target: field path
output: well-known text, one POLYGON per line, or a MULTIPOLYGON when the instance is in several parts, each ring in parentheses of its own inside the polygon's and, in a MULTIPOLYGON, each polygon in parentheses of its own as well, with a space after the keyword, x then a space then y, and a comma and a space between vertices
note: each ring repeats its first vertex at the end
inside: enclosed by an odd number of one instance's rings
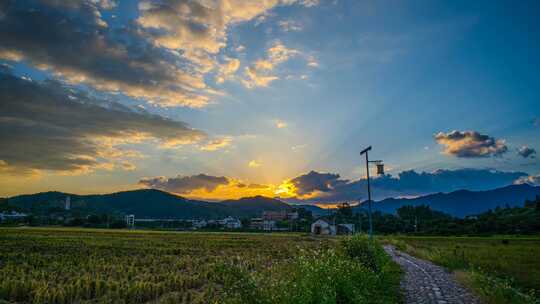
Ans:
POLYGON ((399 251, 392 246, 387 245, 383 247, 396 263, 398 263, 406 273, 401 283, 401 287, 405 293, 406 303, 409 304, 415 303, 422 304, 452 304, 456 303, 465 304, 475 304, 480 303, 472 294, 453 279, 451 275, 441 267, 427 261, 413 257, 403 252, 399 251))

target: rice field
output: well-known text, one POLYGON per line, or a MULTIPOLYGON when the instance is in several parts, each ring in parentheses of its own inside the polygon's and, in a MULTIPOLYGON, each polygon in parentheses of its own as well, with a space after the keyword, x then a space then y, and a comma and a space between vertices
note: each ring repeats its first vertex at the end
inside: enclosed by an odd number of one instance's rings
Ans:
POLYGON ((114 230, 48 228, 0 228, 0 303, 118 303, 276 303, 277 298, 281 303, 334 303, 342 298, 341 303, 352 303, 358 299, 370 299, 365 303, 395 303, 398 298, 399 271, 375 245, 364 246, 366 241, 359 239, 352 243, 352 239, 318 238, 301 234, 198 233, 180 232, 154 232, 114 230), (369 253, 356 256, 350 249, 356 243, 360 244, 359 250, 369 253), (374 294, 383 290, 385 294, 374 298, 374 294))

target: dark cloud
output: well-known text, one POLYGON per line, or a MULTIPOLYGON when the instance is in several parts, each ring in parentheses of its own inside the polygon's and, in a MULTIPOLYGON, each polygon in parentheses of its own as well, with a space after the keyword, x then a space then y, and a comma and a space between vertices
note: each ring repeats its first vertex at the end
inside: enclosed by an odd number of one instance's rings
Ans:
POLYGON ((86 170, 105 165, 111 166, 111 160, 119 160, 130 155, 136 155, 135 151, 122 150, 118 146, 124 143, 135 143, 144 140, 157 140, 162 145, 168 146, 195 141, 205 136, 203 132, 191 129, 185 123, 171 120, 142 111, 136 111, 115 102, 97 98, 90 94, 82 92, 54 81, 37 82, 19 78, 4 71, 0 71, 0 162, 16 171, 39 170, 72 171, 86 170))
POLYGON ((168 178, 166 177, 157 177, 140 179, 139 184, 152 188, 182 194, 187 194, 195 190, 201 189, 205 189, 209 192, 213 191, 220 185, 229 185, 229 180, 225 177, 220 177, 203 174, 197 174, 199 175, 185 176, 180 176, 168 178))
POLYGON ((256 189, 268 189, 269 187, 268 185, 258 184, 253 183, 251 184, 239 183, 235 186, 239 188, 256 189))
MULTIPOLYGON (((386 175, 371 179, 372 194, 374 199, 399 196, 411 196, 439 192, 447 192, 461 189, 478 190, 485 190, 505 186, 511 184, 518 179, 528 175, 522 172, 505 172, 483 169, 461 169, 457 170, 439 170, 432 172, 423 172, 419 173, 413 170, 400 172, 397 177, 386 175)), ((367 199, 367 185, 365 179, 351 181, 339 178, 338 174, 312 172, 302 175, 291 180, 302 181, 293 183, 300 186, 297 193, 300 197, 289 200, 293 202, 317 202, 321 203, 328 202, 355 201, 367 199), (307 198, 302 196, 316 194, 307 198)))
POLYGON ((78 0, 39 0, 43 3, 51 6, 55 6, 72 9, 79 9, 84 6, 88 6, 97 7, 104 9, 111 9, 117 6, 116 1, 112 0, 94 0, 90 1, 78 0))
POLYGON ((435 135, 435 140, 440 144, 444 146, 444 154, 465 158, 489 157, 492 156, 500 156, 508 151, 508 147, 506 145, 504 140, 494 138, 475 131, 458 131, 454 130, 454 131, 447 133, 440 132, 435 135))
POLYGON ((325 173, 321 173, 314 171, 310 171, 309 173, 295 177, 289 181, 294 185, 296 189, 296 193, 301 196, 303 195, 310 194, 316 191, 327 192, 333 190, 338 186, 348 183, 344 180, 340 180, 340 174, 325 173))
POLYGON ((526 146, 522 146, 517 150, 518 154, 524 158, 534 158, 536 153, 536 150, 532 148, 530 148, 526 146))
POLYGON ((110 1, 33 1, 4 1, 0 6, 0 59, 19 61, 25 61, 38 68, 50 71, 71 83, 83 83, 103 91, 120 92, 132 97, 139 98, 164 105, 180 105, 194 107, 204 106, 208 100, 203 76, 194 65, 183 59, 179 54, 156 47, 141 36, 136 27, 124 28, 111 28, 101 17, 100 8, 112 6, 110 1))

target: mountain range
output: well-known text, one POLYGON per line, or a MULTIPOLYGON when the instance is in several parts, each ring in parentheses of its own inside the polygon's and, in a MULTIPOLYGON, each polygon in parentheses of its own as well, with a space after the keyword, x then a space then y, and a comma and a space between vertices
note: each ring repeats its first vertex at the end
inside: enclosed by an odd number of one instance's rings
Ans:
POLYGON ((70 196, 72 212, 79 211, 85 213, 133 214, 138 218, 152 218, 169 219, 173 218, 184 219, 194 219, 198 218, 211 219, 223 218, 227 216, 242 217, 251 217, 260 216, 263 211, 270 211, 289 210, 291 206, 279 200, 258 196, 219 202, 211 202, 192 200, 163 191, 150 189, 140 189, 109 194, 95 195, 80 195, 58 192, 46 192, 28 195, 15 196, 7 199, 7 204, 14 206, 24 211, 40 214, 44 214, 57 211, 61 211, 64 207, 66 197, 70 196))
MULTIPOLYGON (((108 194, 92 195, 80 195, 58 192, 46 192, 34 194, 16 196, 4 199, 4 204, 15 207, 23 211, 39 214, 45 214, 53 212, 59 212, 63 210, 66 197, 70 196, 72 211, 87 213, 133 214, 138 218, 168 218, 191 219, 198 218, 213 219, 231 216, 242 218, 247 217, 259 217, 263 211, 273 211, 288 210, 294 207, 302 207, 312 212, 314 216, 326 214, 325 210, 314 205, 291 205, 277 199, 258 196, 218 202, 209 202, 197 200, 192 200, 166 192, 150 189, 141 189, 108 194)), ((525 199, 533 199, 540 194, 540 187, 535 187, 525 184, 520 185, 513 185, 486 191, 476 191, 460 190, 448 193, 438 193, 412 198, 389 198, 372 203, 373 210, 394 214, 399 207, 407 205, 428 205, 433 209, 459 217, 478 214, 497 207, 513 206, 523 206, 525 199)), ((366 203, 353 207, 353 211, 360 212, 366 209, 366 203)))
MULTIPOLYGON (((423 205, 428 205, 434 210, 440 211, 458 217, 463 217, 469 215, 475 215, 499 207, 503 208, 507 206, 514 207, 523 207, 525 199, 533 200, 538 195, 540 195, 540 187, 536 187, 526 184, 521 184, 517 185, 511 185, 491 190, 483 191, 478 191, 460 190, 447 193, 439 193, 431 194, 414 198, 389 198, 372 203, 373 210, 389 213, 395 213, 398 208, 408 205, 414 206, 423 205)), ((358 211, 367 208, 365 203, 354 208, 358 211)))

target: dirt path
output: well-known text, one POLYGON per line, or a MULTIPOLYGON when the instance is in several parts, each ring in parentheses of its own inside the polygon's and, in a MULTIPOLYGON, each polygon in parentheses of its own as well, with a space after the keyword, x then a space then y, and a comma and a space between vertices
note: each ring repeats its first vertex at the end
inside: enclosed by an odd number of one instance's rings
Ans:
POLYGON ((430 262, 419 259, 397 250, 393 247, 388 245, 384 247, 386 251, 393 259, 397 263, 401 266, 405 273, 403 280, 402 278, 401 286, 405 294, 407 304, 417 303, 428 304, 447 304, 459 303, 467 304, 471 303, 475 304, 480 303, 471 293, 454 280, 450 274, 441 267, 433 264, 430 262))

